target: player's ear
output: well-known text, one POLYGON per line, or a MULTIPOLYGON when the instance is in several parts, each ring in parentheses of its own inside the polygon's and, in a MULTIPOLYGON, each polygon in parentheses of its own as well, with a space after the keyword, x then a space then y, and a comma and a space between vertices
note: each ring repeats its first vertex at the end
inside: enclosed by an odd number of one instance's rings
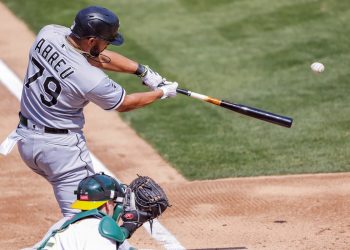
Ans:
POLYGON ((94 37, 89 37, 87 41, 87 42, 90 47, 94 47, 92 46, 96 45, 97 41, 98 40, 94 37))

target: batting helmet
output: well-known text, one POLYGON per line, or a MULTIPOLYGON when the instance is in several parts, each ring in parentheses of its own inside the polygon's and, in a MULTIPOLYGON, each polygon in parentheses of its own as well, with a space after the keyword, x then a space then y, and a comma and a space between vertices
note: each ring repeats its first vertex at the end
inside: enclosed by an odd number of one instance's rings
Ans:
POLYGON ((90 6, 83 9, 78 12, 75 18, 75 20, 71 28, 72 33, 77 37, 80 38, 96 37, 107 41, 114 45, 121 45, 124 41, 122 34, 118 33, 119 25, 119 19, 114 13, 107 9, 99 6, 90 6))
POLYGON ((110 176, 106 175, 103 173, 99 173, 91 176, 86 177, 79 183, 78 188, 74 193, 77 194, 77 200, 70 206, 73 208, 83 210, 89 210, 97 208, 101 206, 110 200, 117 200, 118 196, 124 198, 125 192, 121 185, 115 179, 110 176))

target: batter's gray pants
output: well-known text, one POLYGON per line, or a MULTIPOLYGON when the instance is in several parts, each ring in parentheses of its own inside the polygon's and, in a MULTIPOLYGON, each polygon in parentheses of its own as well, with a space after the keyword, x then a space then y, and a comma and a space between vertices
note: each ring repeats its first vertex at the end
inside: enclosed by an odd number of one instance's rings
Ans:
POLYGON ((23 138, 17 143, 20 154, 24 162, 36 173, 42 176, 51 183, 56 199, 59 204, 62 213, 65 218, 73 215, 80 211, 70 208, 71 203, 77 199, 74 193, 80 181, 87 176, 95 173, 89 153, 87 149, 84 135, 80 132, 73 132, 71 131, 67 134, 53 134, 45 133, 41 130, 35 130, 19 125, 17 132, 23 138))

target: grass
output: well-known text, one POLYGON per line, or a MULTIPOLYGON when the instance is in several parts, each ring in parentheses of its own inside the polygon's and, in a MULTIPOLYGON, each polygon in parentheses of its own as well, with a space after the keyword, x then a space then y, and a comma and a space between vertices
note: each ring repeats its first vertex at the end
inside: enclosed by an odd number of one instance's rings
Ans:
MULTIPOLYGON (((99 4, 112 9, 120 16, 121 30, 125 37, 125 45, 113 49, 139 62, 147 64, 169 79, 178 81, 182 87, 201 93, 293 117, 295 121, 292 128, 288 129, 269 124, 182 96, 158 102, 146 108, 121 115, 139 134, 153 145, 160 154, 189 179, 212 179, 224 177, 350 171, 350 160, 347 156, 350 144, 350 106, 348 61, 349 63, 350 2, 339 0, 216 0, 178 0, 96 1, 2 0, 36 32, 45 24, 54 23, 70 26, 77 10, 87 5, 99 4), (312 74, 309 67, 313 61, 322 61, 326 66, 325 73, 318 75, 312 74)), ((144 91, 135 76, 111 73, 112 78, 125 87, 128 92, 144 91)))

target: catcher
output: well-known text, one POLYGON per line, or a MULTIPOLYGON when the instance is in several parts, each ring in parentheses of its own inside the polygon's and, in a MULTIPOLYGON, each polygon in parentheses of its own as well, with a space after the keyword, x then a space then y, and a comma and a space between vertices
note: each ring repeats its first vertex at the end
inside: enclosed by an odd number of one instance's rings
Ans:
POLYGON ((53 231, 42 243, 37 249, 53 250, 64 249, 76 249, 95 250, 102 249, 106 250, 111 249, 118 249, 125 240, 131 237, 136 230, 147 221, 151 222, 165 211, 169 204, 168 200, 165 193, 160 186, 148 177, 139 176, 128 186, 119 183, 113 178, 103 173, 98 173, 85 178, 79 183, 76 193, 78 199, 72 204, 72 208, 79 209, 82 211, 65 222, 59 229, 53 231), (121 225, 117 224, 119 219, 121 219, 121 225))

